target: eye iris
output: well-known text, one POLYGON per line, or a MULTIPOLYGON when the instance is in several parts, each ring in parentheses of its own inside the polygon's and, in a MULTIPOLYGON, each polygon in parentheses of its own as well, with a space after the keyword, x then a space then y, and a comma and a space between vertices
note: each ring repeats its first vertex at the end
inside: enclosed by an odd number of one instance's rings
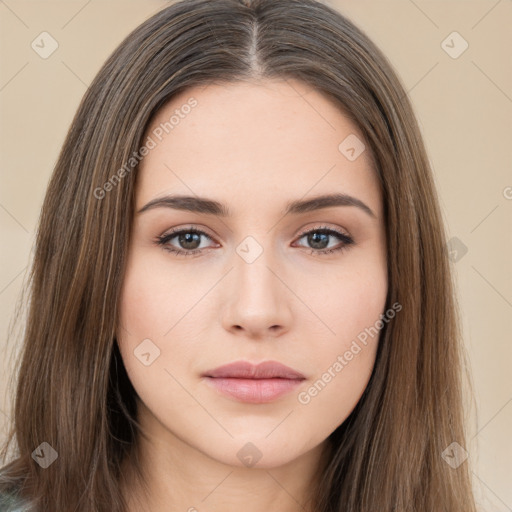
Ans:
POLYGON ((315 232, 308 235, 308 243, 310 243, 314 249, 321 249, 325 248, 328 244, 328 242, 329 234, 317 232, 315 232), (323 245, 325 242, 325 246, 323 245), (320 244, 320 246, 316 245, 320 244))
POLYGON ((188 232, 190 233, 186 233, 178 235, 178 239, 180 244, 183 248, 192 250, 197 249, 198 246, 199 248, 200 242, 200 234, 196 233, 188 232), (190 242, 193 246, 189 246, 190 242), (194 244, 198 244, 195 247, 194 244))

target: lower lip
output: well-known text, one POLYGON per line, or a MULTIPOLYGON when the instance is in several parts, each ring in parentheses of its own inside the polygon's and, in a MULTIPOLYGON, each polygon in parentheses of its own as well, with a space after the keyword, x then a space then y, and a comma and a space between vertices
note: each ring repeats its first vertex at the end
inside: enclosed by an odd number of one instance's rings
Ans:
POLYGON ((264 403, 272 401, 295 389, 302 383, 303 379, 290 379, 280 378, 258 379, 226 378, 217 378, 207 377, 206 381, 212 386, 222 393, 243 402, 252 403, 264 403))

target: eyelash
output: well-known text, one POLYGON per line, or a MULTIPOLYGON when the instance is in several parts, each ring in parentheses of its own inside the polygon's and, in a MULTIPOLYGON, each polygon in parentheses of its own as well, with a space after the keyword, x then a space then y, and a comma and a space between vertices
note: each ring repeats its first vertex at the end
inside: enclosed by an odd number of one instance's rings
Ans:
MULTIPOLYGON (((185 229, 179 229, 157 237, 154 242, 165 250, 179 256, 193 256, 201 253, 206 249, 181 250, 168 245, 169 240, 170 240, 181 234, 188 233, 193 233, 206 236, 208 238, 213 239, 206 232, 192 227, 185 229)), ((305 236, 312 233, 320 233, 329 235, 333 235, 340 239, 343 243, 341 246, 329 249, 311 249, 310 254, 315 254, 323 256, 336 252, 341 252, 347 249, 355 243, 353 239, 347 235, 331 228, 325 227, 320 227, 306 231, 300 234, 299 240, 305 236)))

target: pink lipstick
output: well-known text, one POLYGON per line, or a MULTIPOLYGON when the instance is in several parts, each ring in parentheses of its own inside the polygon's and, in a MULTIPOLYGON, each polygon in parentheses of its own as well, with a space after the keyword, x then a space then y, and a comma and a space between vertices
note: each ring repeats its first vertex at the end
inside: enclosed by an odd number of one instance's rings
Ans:
POLYGON ((287 366, 275 361, 266 361, 256 365, 246 361, 237 361, 206 372, 202 375, 207 383, 223 394, 243 402, 252 403, 265 403, 270 402, 297 388, 305 378, 301 373, 287 366))

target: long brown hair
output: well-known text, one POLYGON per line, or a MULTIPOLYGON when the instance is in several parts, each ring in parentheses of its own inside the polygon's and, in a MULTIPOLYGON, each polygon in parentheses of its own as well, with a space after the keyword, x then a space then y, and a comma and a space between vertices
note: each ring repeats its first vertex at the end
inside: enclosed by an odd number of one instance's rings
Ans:
POLYGON ((464 359, 444 228, 429 162, 408 96, 389 62, 364 33, 336 10, 313 0, 185 0, 166 7, 136 28, 109 57, 88 89, 73 120, 51 178, 42 209, 30 279, 30 298, 13 410, 13 423, 3 454, 14 439, 17 454, 4 468, 0 489, 16 488, 21 496, 43 510, 122 512, 127 505, 120 489, 121 462, 134 455, 139 432, 134 391, 124 369, 115 338, 120 293, 132 219, 137 166, 134 161, 151 120, 159 108, 180 91, 195 85, 265 79, 300 79, 334 100, 360 129, 373 158, 376 175, 382 186, 386 230, 389 286, 387 304, 401 303, 402 311, 382 329, 374 371, 363 396, 350 416, 329 438, 331 452, 311 505, 314 512, 473 512, 475 507, 467 461, 453 469, 441 455, 453 441, 465 446, 462 382, 464 359), (43 469, 30 454, 45 441, 59 454, 56 462, 43 469))

